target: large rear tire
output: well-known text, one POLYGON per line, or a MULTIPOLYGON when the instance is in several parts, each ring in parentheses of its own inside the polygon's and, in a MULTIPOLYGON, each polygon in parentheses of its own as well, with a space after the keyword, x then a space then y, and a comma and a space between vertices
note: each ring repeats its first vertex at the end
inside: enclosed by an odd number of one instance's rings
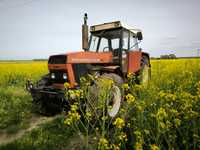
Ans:
POLYGON ((144 55, 143 57, 142 55, 141 64, 141 68, 137 77, 139 84, 146 86, 148 85, 151 78, 151 69, 149 59, 148 57, 144 55))

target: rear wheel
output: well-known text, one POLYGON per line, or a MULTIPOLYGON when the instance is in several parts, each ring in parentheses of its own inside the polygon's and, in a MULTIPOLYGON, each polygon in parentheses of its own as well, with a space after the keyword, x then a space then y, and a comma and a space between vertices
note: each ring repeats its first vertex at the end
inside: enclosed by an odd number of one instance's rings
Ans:
POLYGON ((121 104, 121 96, 122 98, 121 92, 119 87, 115 85, 113 85, 111 95, 112 93, 111 99, 108 99, 107 102, 107 111, 109 116, 111 117, 115 117, 119 111, 121 104))
POLYGON ((141 63, 141 68, 138 76, 138 80, 139 84, 146 86, 147 86, 150 80, 151 76, 151 71, 149 59, 147 56, 142 56, 141 63))

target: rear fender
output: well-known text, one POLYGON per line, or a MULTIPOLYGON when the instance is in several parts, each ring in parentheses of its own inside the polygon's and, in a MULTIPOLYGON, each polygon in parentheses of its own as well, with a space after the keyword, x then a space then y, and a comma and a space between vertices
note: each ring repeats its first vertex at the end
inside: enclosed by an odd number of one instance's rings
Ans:
POLYGON ((145 52, 137 51, 129 51, 128 54, 128 64, 127 68, 128 66, 128 72, 126 73, 132 73, 134 74, 140 71, 141 67, 141 62, 142 56, 145 56, 149 58, 149 54, 145 52))
POLYGON ((141 64, 140 66, 140 64, 142 56, 142 52, 138 51, 129 51, 128 54, 128 72, 126 73, 135 73, 139 71, 140 69, 141 64))
MULTIPOLYGON (((150 58, 148 53, 144 52, 142 52, 142 56, 146 56, 144 57, 148 58, 148 59, 150 63, 150 58)), ((151 64, 149 63, 149 67, 151 67, 151 64)))

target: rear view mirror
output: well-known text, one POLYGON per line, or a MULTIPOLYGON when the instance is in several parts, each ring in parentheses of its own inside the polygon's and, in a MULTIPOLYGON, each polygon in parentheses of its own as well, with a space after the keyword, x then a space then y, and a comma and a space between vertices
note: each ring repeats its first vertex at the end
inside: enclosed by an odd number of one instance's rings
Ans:
POLYGON ((137 39, 139 40, 143 40, 142 32, 137 32, 137 39))

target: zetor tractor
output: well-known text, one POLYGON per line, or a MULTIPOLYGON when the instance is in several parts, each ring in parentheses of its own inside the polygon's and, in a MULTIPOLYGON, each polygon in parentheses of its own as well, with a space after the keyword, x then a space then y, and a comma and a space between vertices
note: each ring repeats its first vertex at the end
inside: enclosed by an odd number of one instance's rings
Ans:
MULTIPOLYGON (((84 51, 55 55, 49 57, 48 64, 49 74, 45 76, 39 81, 34 86, 29 80, 27 83, 27 89, 30 91, 33 98, 33 102, 37 105, 43 114, 53 114, 55 110, 59 110, 63 109, 63 106, 67 104, 67 100, 64 97, 64 83, 68 82, 70 85, 70 89, 75 89, 79 88, 80 82, 80 78, 92 72, 99 75, 99 77, 105 76, 113 80, 115 84, 116 91, 120 92, 120 85, 127 80, 127 76, 129 73, 134 74, 138 77, 140 84, 146 84, 150 78, 150 67, 149 54, 141 50, 138 45, 143 38, 141 30, 133 28, 124 24, 120 21, 112 22, 96 25, 90 27, 90 37, 88 41, 88 35, 87 14, 85 14, 84 19, 84 23, 82 26, 82 46, 84 51)), ((119 110, 121 99, 121 93, 117 93, 117 97, 114 92, 112 103, 113 107, 109 113, 111 117, 115 116, 119 110)))

